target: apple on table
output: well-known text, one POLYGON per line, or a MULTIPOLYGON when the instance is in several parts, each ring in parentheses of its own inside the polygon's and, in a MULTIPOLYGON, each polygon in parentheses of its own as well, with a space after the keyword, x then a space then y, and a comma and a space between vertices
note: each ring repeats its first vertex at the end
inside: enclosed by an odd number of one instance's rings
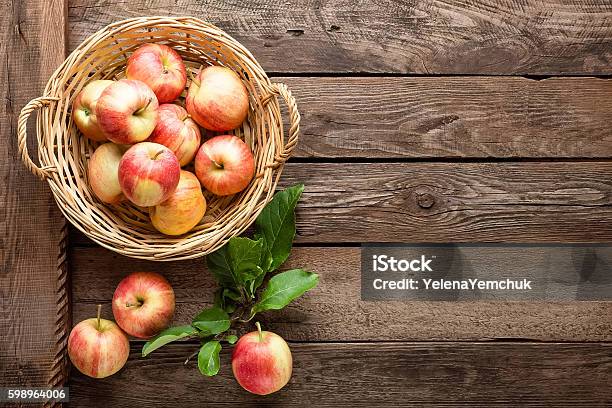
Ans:
POLYGON ((125 333, 112 321, 100 318, 101 305, 98 305, 97 317, 84 320, 77 324, 71 331, 67 343, 68 355, 72 363, 81 373, 94 378, 103 378, 114 374, 124 366, 129 356, 129 341, 125 333))
POLYGON ((246 390, 257 395, 266 395, 277 391, 284 387, 290 379, 292 374, 292 357, 289 347, 282 337, 272 332, 261 330, 260 324, 256 322, 257 330, 243 335, 237 342, 232 353, 232 369, 237 382, 246 390))
POLYGON ((129 335, 139 338, 146 339, 156 335, 167 327, 172 319, 175 311, 175 295, 171 285, 162 275, 154 272, 134 272, 123 279, 118 285, 113 295, 112 304, 113 314, 118 325, 129 335))

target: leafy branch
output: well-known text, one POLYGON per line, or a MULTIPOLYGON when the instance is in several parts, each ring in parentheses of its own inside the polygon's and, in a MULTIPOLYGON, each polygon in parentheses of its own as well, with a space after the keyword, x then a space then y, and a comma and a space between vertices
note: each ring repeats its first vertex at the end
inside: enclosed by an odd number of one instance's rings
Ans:
POLYGON ((317 274, 301 269, 294 269, 279 273, 273 274, 289 257, 296 231, 295 226, 295 208, 303 191, 304 185, 296 185, 277 193, 255 220, 256 231, 253 239, 246 237, 233 237, 223 247, 207 256, 207 265, 220 286, 215 292, 214 305, 201 311, 193 320, 190 325, 170 327, 151 339, 143 346, 142 353, 143 357, 163 346, 174 341, 195 337, 200 338, 201 346, 199 350, 186 360, 186 364, 193 357, 198 356, 198 368, 203 375, 212 376, 217 374, 220 366, 219 356, 222 340, 231 345, 237 341, 237 337, 231 333, 231 328, 237 324, 250 322, 258 313, 270 310, 279 310, 317 285, 319 278, 317 274))

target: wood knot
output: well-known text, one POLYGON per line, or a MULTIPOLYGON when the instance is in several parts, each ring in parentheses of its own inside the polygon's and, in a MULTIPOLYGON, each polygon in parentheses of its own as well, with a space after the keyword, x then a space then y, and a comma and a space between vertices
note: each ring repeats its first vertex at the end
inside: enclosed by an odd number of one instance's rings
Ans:
POLYGON ((417 193, 417 203, 420 207, 424 209, 428 209, 432 207, 435 203, 435 199, 433 195, 429 193, 417 193))

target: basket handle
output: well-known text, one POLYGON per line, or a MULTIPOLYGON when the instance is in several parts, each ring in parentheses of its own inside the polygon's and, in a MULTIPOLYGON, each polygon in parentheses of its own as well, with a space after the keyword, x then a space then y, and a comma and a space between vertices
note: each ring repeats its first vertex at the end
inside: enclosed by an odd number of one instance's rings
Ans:
POLYGON ((288 107, 290 119, 290 125, 288 137, 284 147, 283 151, 275 156, 274 163, 266 166, 268 168, 276 168, 285 163, 291 155, 298 141, 300 130, 299 126, 301 118, 300 114, 298 110, 296 101, 291 92, 285 84, 279 83, 273 83, 271 89, 271 93, 264 98, 263 103, 266 104, 272 97, 279 95, 284 99, 288 107))
POLYGON ((42 108, 59 99, 55 97, 49 97, 43 96, 31 100, 21 111, 18 120, 18 128, 17 132, 18 142, 18 146, 21 156, 22 161, 28 170, 43 180, 51 177, 51 173, 56 172, 55 168, 51 166, 41 167, 37 166, 31 159, 28 152, 27 141, 27 122, 29 117, 34 111, 42 108))

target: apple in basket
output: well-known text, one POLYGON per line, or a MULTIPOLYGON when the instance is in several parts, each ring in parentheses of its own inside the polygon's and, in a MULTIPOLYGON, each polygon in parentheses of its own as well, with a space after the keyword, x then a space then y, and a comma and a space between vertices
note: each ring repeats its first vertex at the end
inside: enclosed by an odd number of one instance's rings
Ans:
POLYGON ((179 183, 175 191, 167 200, 155 206, 150 208, 150 216, 153 226, 159 231, 167 235, 180 235, 186 233, 192 229, 200 222, 204 215, 206 210, 206 201, 202 191, 200 183, 194 174, 182 169, 179 183))
POLYGON ((201 136, 200 130, 198 126, 191 118, 185 109, 179 105, 171 104, 162 104, 159 108, 159 120, 152 134, 146 141, 162 144, 169 148, 177 157, 181 166, 185 166, 193 160, 200 146, 201 136))
POLYGON ((96 105, 102 93, 109 85, 113 84, 113 81, 107 80, 95 80, 88 84, 82 89, 73 102, 72 113, 73 119, 78 129, 87 137, 92 140, 100 142, 108 140, 99 125, 96 113, 96 105))
POLYGON ((101 306, 98 306, 98 317, 83 320, 74 327, 69 335, 67 347, 69 357, 72 363, 81 373, 94 378, 103 378, 118 372, 125 364, 129 355, 129 341, 125 333, 112 321, 100 318, 100 312, 101 306))
POLYGON ((99 146, 95 151, 88 163, 88 178, 90 186, 97 197, 103 202, 111 204, 116 204, 123 200, 124 196, 119 181, 118 174, 119 164, 128 146, 106 143, 99 146))
POLYGON ((186 109, 198 124, 207 129, 221 132, 231 130, 240 126, 247 116, 249 107, 248 91, 238 75, 229 68, 218 66, 209 66, 198 73, 189 87, 186 99, 186 109))
POLYGON ((174 315, 175 307, 175 294, 170 284, 162 275, 152 272, 136 272, 129 275, 122 280, 115 290, 112 302, 112 310, 117 323, 127 334, 140 338, 150 338, 167 328, 174 315))
POLYGON ((150 43, 140 47, 132 54, 128 60, 126 70, 126 78, 131 79, 140 80, 149 86, 158 98, 159 103, 167 103, 176 100, 184 90, 187 78, 185 66, 181 57, 176 51, 166 45, 150 43))
POLYGON ((253 178, 255 169, 254 157, 249 147, 239 138, 233 135, 220 135, 210 139, 201 146, 195 158, 195 169, 197 177, 205 188, 216 195, 223 196, 237 193, 245 189, 253 178))
POLYGON ((242 336, 236 344, 232 354, 232 369, 237 382, 246 390, 257 395, 266 395, 278 391, 289 382, 292 372, 292 357, 289 347, 282 337, 272 332, 262 331, 260 325, 256 322, 258 330, 242 336))
POLYGON ((144 83, 140 81, 123 79, 112 83, 102 93, 96 105, 96 113, 100 127, 107 139, 117 144, 131 144, 146 140, 151 135, 158 121, 158 109, 159 105, 156 97, 152 90, 144 83))
POLYGON ((119 164, 118 177, 122 192, 130 201, 139 206, 146 207, 154 206, 168 199, 174 192, 179 182, 180 176, 180 166, 177 158, 171 150, 160 144, 148 142, 143 142, 134 145, 124 154, 119 164))

